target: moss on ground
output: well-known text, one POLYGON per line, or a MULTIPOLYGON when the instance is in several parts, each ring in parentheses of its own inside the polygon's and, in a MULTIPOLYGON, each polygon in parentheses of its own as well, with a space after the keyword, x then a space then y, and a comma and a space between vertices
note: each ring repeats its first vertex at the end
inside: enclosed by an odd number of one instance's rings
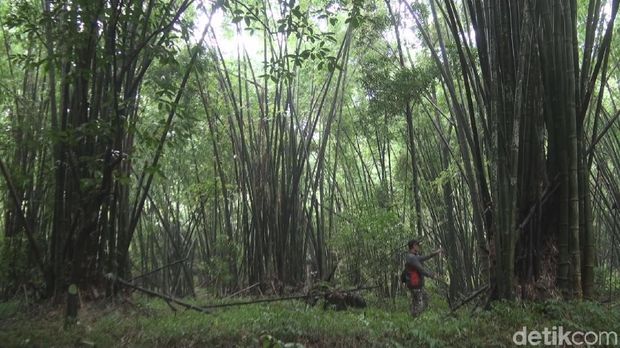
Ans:
POLYGON ((611 308, 595 303, 583 302, 498 303, 491 310, 472 313, 466 307, 450 317, 446 305, 434 298, 430 309, 414 321, 407 313, 408 300, 404 297, 394 300, 370 299, 368 308, 343 311, 324 311, 321 306, 311 307, 300 301, 292 301, 225 308, 207 314, 179 309, 174 313, 164 301, 136 296, 129 300, 106 301, 89 303, 81 309, 79 323, 65 330, 62 309, 43 304, 28 306, 16 301, 0 303, 0 347, 57 347, 78 346, 115 347, 119 346, 140 347, 227 347, 235 346, 288 347, 311 347, 410 347, 414 346, 437 347, 512 346, 512 334, 524 326, 533 329, 563 325, 566 330, 601 331, 620 331, 620 312, 617 307, 611 308))

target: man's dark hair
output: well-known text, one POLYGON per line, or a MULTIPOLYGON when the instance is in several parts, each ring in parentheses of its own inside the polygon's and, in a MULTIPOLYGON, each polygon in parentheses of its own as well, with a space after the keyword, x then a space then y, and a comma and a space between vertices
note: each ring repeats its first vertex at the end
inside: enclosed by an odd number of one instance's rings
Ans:
POLYGON ((410 249, 415 245, 420 245, 420 241, 416 239, 411 239, 408 243, 408 245, 407 243, 409 249, 410 249))

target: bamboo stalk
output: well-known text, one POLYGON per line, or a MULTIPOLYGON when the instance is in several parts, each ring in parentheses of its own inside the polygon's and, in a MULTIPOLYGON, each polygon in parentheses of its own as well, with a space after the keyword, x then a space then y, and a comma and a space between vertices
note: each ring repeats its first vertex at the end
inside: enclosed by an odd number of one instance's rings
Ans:
POLYGON ((110 273, 105 276, 111 281, 116 282, 122 285, 139 291, 152 296, 164 299, 165 301, 174 303, 189 309, 190 309, 207 314, 211 312, 208 309, 191 304, 175 298, 171 296, 159 293, 136 285, 117 277, 114 274, 110 273))

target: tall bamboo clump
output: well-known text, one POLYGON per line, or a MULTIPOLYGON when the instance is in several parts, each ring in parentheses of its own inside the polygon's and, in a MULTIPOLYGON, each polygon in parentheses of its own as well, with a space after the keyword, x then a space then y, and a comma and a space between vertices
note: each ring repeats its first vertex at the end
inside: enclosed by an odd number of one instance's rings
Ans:
MULTIPOLYGON (((26 65, 40 82, 32 91, 41 116, 34 125, 50 133, 50 143, 42 143, 37 166, 39 174, 53 178, 30 194, 21 184, 13 186, 13 173, 3 165, 3 175, 9 186, 11 204, 7 213, 9 223, 17 215, 19 224, 10 223, 7 227, 20 234, 22 226, 45 284, 47 295, 59 298, 72 283, 81 288, 103 286, 103 273, 112 272, 123 277, 127 274, 129 246, 144 204, 144 192, 148 192, 152 176, 146 167, 141 173, 140 194, 132 195, 131 179, 133 163, 135 126, 139 119, 139 92, 145 74, 153 62, 171 46, 171 32, 192 0, 163 3, 134 1, 54 1, 47 0, 39 2, 21 2, 12 9, 15 23, 37 23, 26 27, 36 35, 30 35, 28 44, 40 54, 39 58, 45 69, 39 69, 40 65, 26 65), (34 224, 35 219, 49 220, 49 224, 34 224), (136 202, 130 204, 132 196, 136 202)), ((24 109, 16 108, 17 119, 34 116, 24 109)), ((23 158, 30 155, 26 150, 15 154, 23 158)), ((156 167, 158 154, 147 165, 156 167)), ((174 117, 174 106, 168 115, 174 117)), ((7 49, 11 44, 5 36, 7 49)), ((26 74, 28 80, 35 81, 26 74)))
MULTIPOLYGON (((452 92, 453 78, 443 67, 443 82, 449 93, 448 98, 454 105, 452 112, 458 121, 462 113, 469 114, 469 122, 458 125, 474 136, 468 129, 481 120, 486 141, 484 151, 477 142, 459 142, 462 153, 483 153, 491 163, 491 186, 495 195, 488 206, 481 200, 485 196, 472 195, 474 208, 479 204, 488 207, 484 225, 490 260, 489 276, 493 298, 513 298, 518 284, 521 297, 536 297, 534 283, 554 279, 565 297, 592 297, 594 260, 589 179, 589 170, 586 139, 588 130, 584 123, 587 115, 598 120, 603 92, 595 93, 595 87, 606 83, 605 71, 613 26, 618 8, 618 1, 613 1, 605 32, 600 36, 602 2, 594 1, 589 4, 583 42, 579 42, 576 19, 578 10, 576 1, 508 1, 504 2, 469 0, 460 8, 448 0, 438 4, 456 46, 467 95, 465 109, 460 104, 461 99, 452 92), (464 23, 471 23, 475 31, 476 59, 464 23), (475 104, 484 108, 476 110, 475 104)), ((469 185, 471 190, 485 191, 484 175, 468 176, 477 183, 469 185)), ((434 54, 437 65, 442 66, 446 57, 434 54)), ((441 41, 441 29, 436 20, 436 33, 441 41)), ((471 160, 464 157, 465 166, 471 160)), ((418 20, 418 27, 425 30, 418 20)), ((431 9, 436 3, 431 0, 431 9)))
MULTIPOLYGON (((555 208, 559 213, 557 237, 559 250, 558 261, 557 283, 565 297, 581 298, 583 296, 590 298, 593 294, 594 246, 593 242, 591 197, 589 168, 585 169, 588 158, 585 143, 587 129, 584 125, 587 115, 598 119, 600 110, 598 106, 603 98, 602 88, 594 100, 592 97, 601 72, 606 70, 613 26, 618 9, 618 1, 612 1, 609 21, 598 46, 594 45, 602 7, 600 2, 591 3, 588 10, 583 57, 580 63, 576 21, 577 15, 577 5, 576 1, 566 2, 541 2, 537 4, 542 28, 541 35, 541 61, 543 65, 543 76, 545 99, 550 101, 545 106, 545 120, 549 137, 548 170, 550 174, 559 176, 559 199, 555 201, 555 208)), ((606 77, 603 73, 599 84, 606 85, 606 77)))
POLYGON ((327 263, 326 256, 323 208, 320 204, 326 199, 323 189, 328 143, 333 127, 340 115, 346 77, 348 56, 352 35, 352 25, 348 25, 340 43, 334 47, 337 53, 330 53, 329 44, 338 43, 333 33, 319 33, 310 20, 310 10, 282 3, 273 9, 270 1, 250 6, 232 2, 226 6, 234 15, 238 33, 248 28, 261 32, 263 38, 262 61, 256 62, 250 58, 244 47, 238 46, 235 60, 226 59, 216 43, 210 51, 210 55, 216 63, 197 80, 210 76, 215 79, 223 92, 222 107, 214 107, 215 98, 203 84, 199 85, 204 111, 208 120, 210 136, 214 136, 218 123, 227 128, 234 161, 234 175, 227 174, 222 168, 221 144, 213 143, 217 165, 218 178, 222 188, 225 237, 229 245, 241 239, 240 256, 232 247, 228 256, 229 272, 246 279, 249 284, 261 283, 264 287, 271 283, 279 291, 284 286, 296 286, 306 279, 306 263, 311 262, 319 277, 323 276, 327 263), (310 80, 300 79, 302 69, 312 69, 316 71, 310 80), (232 192, 228 190, 226 183, 234 183, 232 192), (235 263, 239 255, 243 261, 240 266, 235 263))

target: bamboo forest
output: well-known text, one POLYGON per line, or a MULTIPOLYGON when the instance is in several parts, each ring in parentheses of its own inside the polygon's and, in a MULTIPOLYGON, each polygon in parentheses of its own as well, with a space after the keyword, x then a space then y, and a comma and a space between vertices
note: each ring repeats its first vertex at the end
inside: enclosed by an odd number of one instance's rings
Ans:
POLYGON ((0 0, 0 347, 406 347, 617 346, 620 328, 620 24, 616 23, 620 0, 0 0))

